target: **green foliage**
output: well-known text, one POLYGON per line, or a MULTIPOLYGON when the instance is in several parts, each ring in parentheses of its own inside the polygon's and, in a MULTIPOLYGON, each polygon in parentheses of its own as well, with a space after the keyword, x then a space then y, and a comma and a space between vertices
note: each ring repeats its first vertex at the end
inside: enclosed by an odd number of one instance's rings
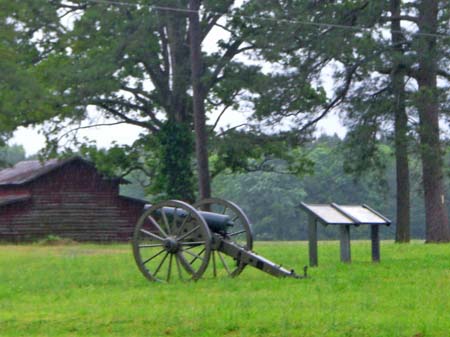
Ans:
POLYGON ((33 66, 38 62, 37 53, 37 48, 30 43, 28 32, 20 28, 21 22, 17 16, 23 5, 18 2, 14 2, 1 0, 0 3, 0 144, 4 142, 18 126, 26 126, 40 121, 44 110, 48 107, 45 101, 47 92, 33 66))
POLYGON ((109 149, 100 149, 94 145, 83 145, 80 149, 80 154, 94 163, 97 169, 104 174, 111 177, 121 177, 126 179, 130 183, 121 186, 121 195, 142 199, 146 199, 149 194, 157 194, 152 197, 152 202, 157 199, 162 187, 157 187, 157 181, 158 167, 160 164, 160 160, 158 151, 159 143, 154 137, 142 137, 129 146, 114 144, 109 149))
POLYGON ((136 167, 138 165, 139 159, 131 146, 115 145, 114 145, 107 149, 99 149, 95 146, 87 146, 85 145, 80 148, 80 152, 82 156, 87 158, 95 163, 97 169, 108 176, 112 177, 117 176, 124 176, 132 167, 136 167))
POLYGON ((166 122, 159 131, 156 137, 151 135, 146 137, 142 136, 130 146, 114 144, 109 149, 100 149, 93 145, 81 145, 79 154, 94 162, 98 170, 109 176, 128 178, 135 186, 126 192, 127 195, 143 198, 146 194, 151 196, 152 202, 162 199, 175 199, 191 201, 195 199, 192 192, 194 179, 192 171, 192 159, 193 143, 192 134, 185 125, 173 122, 166 122))
POLYGON ((5 167, 12 166, 18 162, 26 159, 25 151, 22 145, 6 145, 1 147, 0 148, 0 167, 5 167))
POLYGON ((192 160, 193 140, 191 131, 185 125, 169 121, 162 126, 158 136, 159 142, 158 155, 160 159, 153 187, 153 191, 166 191, 167 194, 162 197, 165 198, 183 200, 192 202, 195 198, 192 192, 193 188, 192 160))
MULTIPOLYGON (((150 145, 133 159, 156 155, 165 163, 159 164, 153 186, 152 193, 189 200, 194 199, 192 171, 190 162, 192 140, 186 135, 192 131, 192 108, 189 41, 188 36, 188 18, 187 13, 151 8, 160 5, 160 1, 135 1, 136 6, 127 6, 112 2, 85 2, 78 3, 35 1, 26 0, 23 5, 14 10, 8 7, 6 13, 20 22, 21 29, 29 35, 27 41, 37 51, 36 57, 39 61, 34 68, 40 82, 44 83, 49 94, 46 100, 48 109, 38 115, 39 119, 48 121, 46 132, 49 154, 53 156, 58 154, 61 137, 68 129, 77 128, 90 118, 89 112, 94 107, 107 121, 120 121, 141 127, 143 131, 139 142, 159 140, 165 143, 150 149, 150 145), (179 123, 177 131, 182 133, 176 141, 168 137, 165 125, 168 120, 179 123), (30 39, 35 31, 39 31, 37 39, 30 39)), ((242 52, 244 37, 233 34, 217 43, 216 51, 204 56, 205 63, 202 87, 212 109, 220 105, 235 106, 240 92, 250 87, 254 79, 262 76, 257 66, 249 66, 235 59, 236 55, 242 52)), ((115 146, 109 151, 95 150, 92 144, 84 144, 82 151, 87 152, 96 161, 105 163, 99 167, 106 172, 116 170, 109 166, 118 164, 120 172, 130 162, 122 155, 137 151, 115 146)), ((203 2, 205 7, 224 17, 232 17, 234 13, 231 9, 235 1, 216 0, 203 2)), ((209 14, 202 17, 202 38, 206 37, 219 18, 209 14)), ((188 0, 167 3, 163 6, 187 8, 188 0)), ((76 139, 77 147, 84 141, 76 139)), ((232 25, 225 19, 225 26, 232 25)))
POLYGON ((253 221, 256 238, 265 240, 282 239, 287 240, 301 237, 302 229, 294 225, 297 221, 300 210, 298 208, 299 201, 304 199, 306 195, 305 191, 300 181, 293 176, 288 174, 269 172, 255 172, 244 174, 220 175, 214 180, 213 187, 216 196, 231 200, 237 203, 253 221))
POLYGON ((239 9, 245 18, 235 23, 235 29, 240 31, 255 45, 258 52, 256 57, 270 65, 272 70, 265 80, 256 84, 257 97, 254 102, 256 119, 279 127, 280 123, 306 129, 313 129, 317 119, 327 113, 329 109, 340 103, 347 90, 348 81, 352 79, 347 68, 359 62, 359 54, 354 51, 360 48, 374 52, 374 45, 370 39, 370 34, 363 32, 356 34, 350 29, 338 29, 332 26, 349 26, 356 25, 360 27, 371 26, 385 2, 378 5, 365 1, 336 2, 279 1, 268 4, 258 1, 248 1, 239 9), (324 69, 328 66, 327 73, 334 73, 336 81, 334 97, 327 97, 322 82, 324 69))
POLYGON ((312 163, 307 157, 299 148, 293 148, 292 143, 298 142, 294 133, 283 133, 267 135, 253 130, 249 131, 229 130, 220 136, 212 139, 213 154, 211 157, 211 172, 213 177, 223 172, 230 172, 234 173, 258 171, 280 171, 280 169, 285 173, 290 173, 299 175, 311 173, 312 163))
MULTIPOLYGON (((416 336, 439 337, 446 336, 450 330, 450 318, 448 308, 450 301, 450 284, 448 280, 450 245, 426 245, 416 242, 409 245, 398 245, 382 241, 381 246, 381 264, 370 263, 370 246, 368 242, 352 242, 353 264, 347 265, 339 263, 339 247, 337 241, 319 244, 319 267, 309 269, 309 279, 303 280, 274 278, 248 266, 238 278, 212 278, 212 271, 208 268, 206 277, 196 282, 176 282, 169 284, 150 284, 139 272, 132 258, 129 245, 87 245, 47 247, 33 246, 0 246, 0 335, 5 337, 22 336, 73 337, 84 336, 108 337, 168 336, 183 337, 195 335, 200 337, 235 336, 299 337, 343 337, 347 336, 370 337, 407 337, 416 336)), ((255 248, 260 254, 277 263, 300 270, 307 262, 307 244, 303 242, 269 243, 256 242, 255 248)))
MULTIPOLYGON (((383 164, 376 168, 370 166, 356 175, 347 171, 344 159, 350 154, 345 142, 337 137, 321 136, 316 141, 302 149, 293 149, 292 154, 300 153, 301 158, 306 157, 308 163, 314 163, 311 173, 295 176, 286 171, 286 162, 272 160, 270 172, 259 171, 251 172, 241 171, 235 174, 223 173, 214 178, 213 189, 215 195, 232 200, 241 205, 253 222, 257 238, 264 239, 307 239, 304 224, 308 223, 305 213, 298 208, 301 201, 313 203, 368 204, 392 220, 394 225, 381 231, 385 238, 393 238, 395 222, 395 167, 392 146, 385 142, 377 145, 378 156, 383 164)), ((424 209, 420 182, 421 168, 416 157, 411 156, 412 175, 411 184, 411 232, 413 238, 424 238, 424 209)), ((321 237, 326 239, 337 238, 338 233, 329 228, 325 229, 319 226, 321 237)), ((352 232, 353 238, 368 238, 367 228, 352 232)))

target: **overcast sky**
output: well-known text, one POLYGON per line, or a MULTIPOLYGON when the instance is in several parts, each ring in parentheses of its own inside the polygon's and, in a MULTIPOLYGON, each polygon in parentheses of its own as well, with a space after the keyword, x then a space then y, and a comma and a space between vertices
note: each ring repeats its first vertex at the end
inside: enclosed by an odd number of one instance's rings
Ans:
MULTIPOLYGON (((131 144, 138 136, 142 129, 135 126, 124 124, 114 126, 98 127, 79 131, 80 138, 84 136, 92 140, 96 141, 98 146, 106 148, 114 141, 120 144, 131 144)), ((45 143, 45 138, 39 133, 37 129, 31 128, 20 128, 14 133, 14 137, 10 140, 9 144, 19 144, 24 146, 27 156, 34 154, 44 147, 45 143)), ((319 123, 318 132, 323 133, 332 134, 336 133, 342 137, 345 133, 345 129, 341 124, 337 116, 333 114, 319 123)), ((245 122, 245 118, 242 114, 230 111, 219 126, 224 127, 238 125, 245 122)))

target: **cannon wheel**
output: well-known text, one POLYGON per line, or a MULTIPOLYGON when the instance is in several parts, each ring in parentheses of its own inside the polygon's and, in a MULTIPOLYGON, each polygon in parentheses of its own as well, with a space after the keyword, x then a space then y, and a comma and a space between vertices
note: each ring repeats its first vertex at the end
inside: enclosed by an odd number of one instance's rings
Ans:
MULTIPOLYGON (((222 214, 228 215, 234 223, 233 227, 227 229, 227 233, 220 234, 224 239, 229 240, 247 250, 252 250, 253 246, 253 233, 251 224, 248 218, 240 207, 233 202, 217 198, 209 198, 199 201, 193 205, 196 209, 222 214)), ((238 276, 247 265, 238 261, 237 261, 213 248, 212 252, 213 274, 215 277, 219 273, 224 273, 232 277, 238 276), (223 267, 223 269, 217 269, 218 265, 223 267)))
POLYGON ((195 208, 181 201, 171 200, 152 205, 139 219, 135 229, 132 243, 134 256, 137 266, 145 277, 151 281, 169 282, 174 277, 184 280, 192 279, 197 280, 202 276, 208 265, 211 252, 211 233, 205 221, 195 208), (174 216, 168 216, 163 207, 171 207, 175 209, 174 216))

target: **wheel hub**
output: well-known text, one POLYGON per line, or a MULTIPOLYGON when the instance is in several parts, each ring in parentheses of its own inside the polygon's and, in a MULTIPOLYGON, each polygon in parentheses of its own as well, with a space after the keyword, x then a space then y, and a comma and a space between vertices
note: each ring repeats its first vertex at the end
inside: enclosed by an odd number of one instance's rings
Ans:
POLYGON ((163 244, 166 251, 173 254, 178 252, 180 247, 180 246, 177 240, 173 238, 170 237, 166 239, 163 244))

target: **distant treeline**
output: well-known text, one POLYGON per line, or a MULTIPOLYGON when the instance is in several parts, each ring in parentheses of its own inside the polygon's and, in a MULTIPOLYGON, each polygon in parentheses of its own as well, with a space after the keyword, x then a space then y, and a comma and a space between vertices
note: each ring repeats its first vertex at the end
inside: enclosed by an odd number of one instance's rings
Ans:
MULTIPOLYGON (((257 240, 306 240, 307 220, 306 215, 299 206, 301 201, 313 203, 367 204, 384 214, 393 221, 392 226, 381 230, 382 239, 394 239, 396 222, 395 215, 395 160, 392 147, 388 142, 384 142, 380 149, 384 165, 376 168, 371 168, 359 176, 345 172, 345 165, 352 157, 345 147, 345 142, 338 137, 323 135, 302 150, 302 155, 312 161, 311 173, 299 177, 285 172, 285 165, 283 161, 274 159, 269 170, 256 170, 252 172, 233 173, 222 173, 213 179, 213 195, 233 201, 240 205, 252 221, 257 240)), ((411 192, 411 228, 412 238, 423 239, 425 234, 425 217, 421 186, 420 161, 411 156, 411 192)), ((0 159, 4 167, 26 158, 22 145, 13 146, 0 148, 0 159)), ((122 193, 127 195, 154 201, 155 197, 146 195, 136 176, 129 176, 133 184, 123 186, 122 193)), ((322 239, 338 239, 337 229, 319 227, 319 234, 322 239)), ((351 232, 353 238, 369 239, 367 226, 363 226, 351 232)), ((450 195, 448 187, 446 200, 450 200, 450 195)), ((447 187, 450 179, 447 171, 447 187)), ((446 164, 450 161, 447 155, 446 164)))
MULTIPOLYGON (((299 206, 301 201, 313 203, 367 204, 388 217, 394 223, 388 228, 383 228, 381 232, 382 238, 395 239, 395 206, 395 160, 392 147, 387 143, 381 146, 384 165, 375 169, 370 169, 359 177, 345 172, 344 165, 350 158, 344 147, 344 141, 335 136, 321 136, 309 146, 307 155, 314 162, 313 173, 299 177, 288 174, 273 172, 254 172, 235 174, 222 174, 215 178, 213 184, 214 195, 235 201, 241 206, 252 220, 257 239, 264 240, 291 240, 306 239, 307 222, 306 215, 299 206)), ((425 238, 425 217, 421 185, 420 162, 411 155, 411 230, 412 238, 421 239, 425 238)), ((325 229, 320 227, 320 237, 330 239, 338 239, 337 231, 330 228, 325 229)), ((369 238, 367 226, 362 226, 351 233, 354 238, 369 238)), ((447 188, 447 201, 450 196, 447 188)))

